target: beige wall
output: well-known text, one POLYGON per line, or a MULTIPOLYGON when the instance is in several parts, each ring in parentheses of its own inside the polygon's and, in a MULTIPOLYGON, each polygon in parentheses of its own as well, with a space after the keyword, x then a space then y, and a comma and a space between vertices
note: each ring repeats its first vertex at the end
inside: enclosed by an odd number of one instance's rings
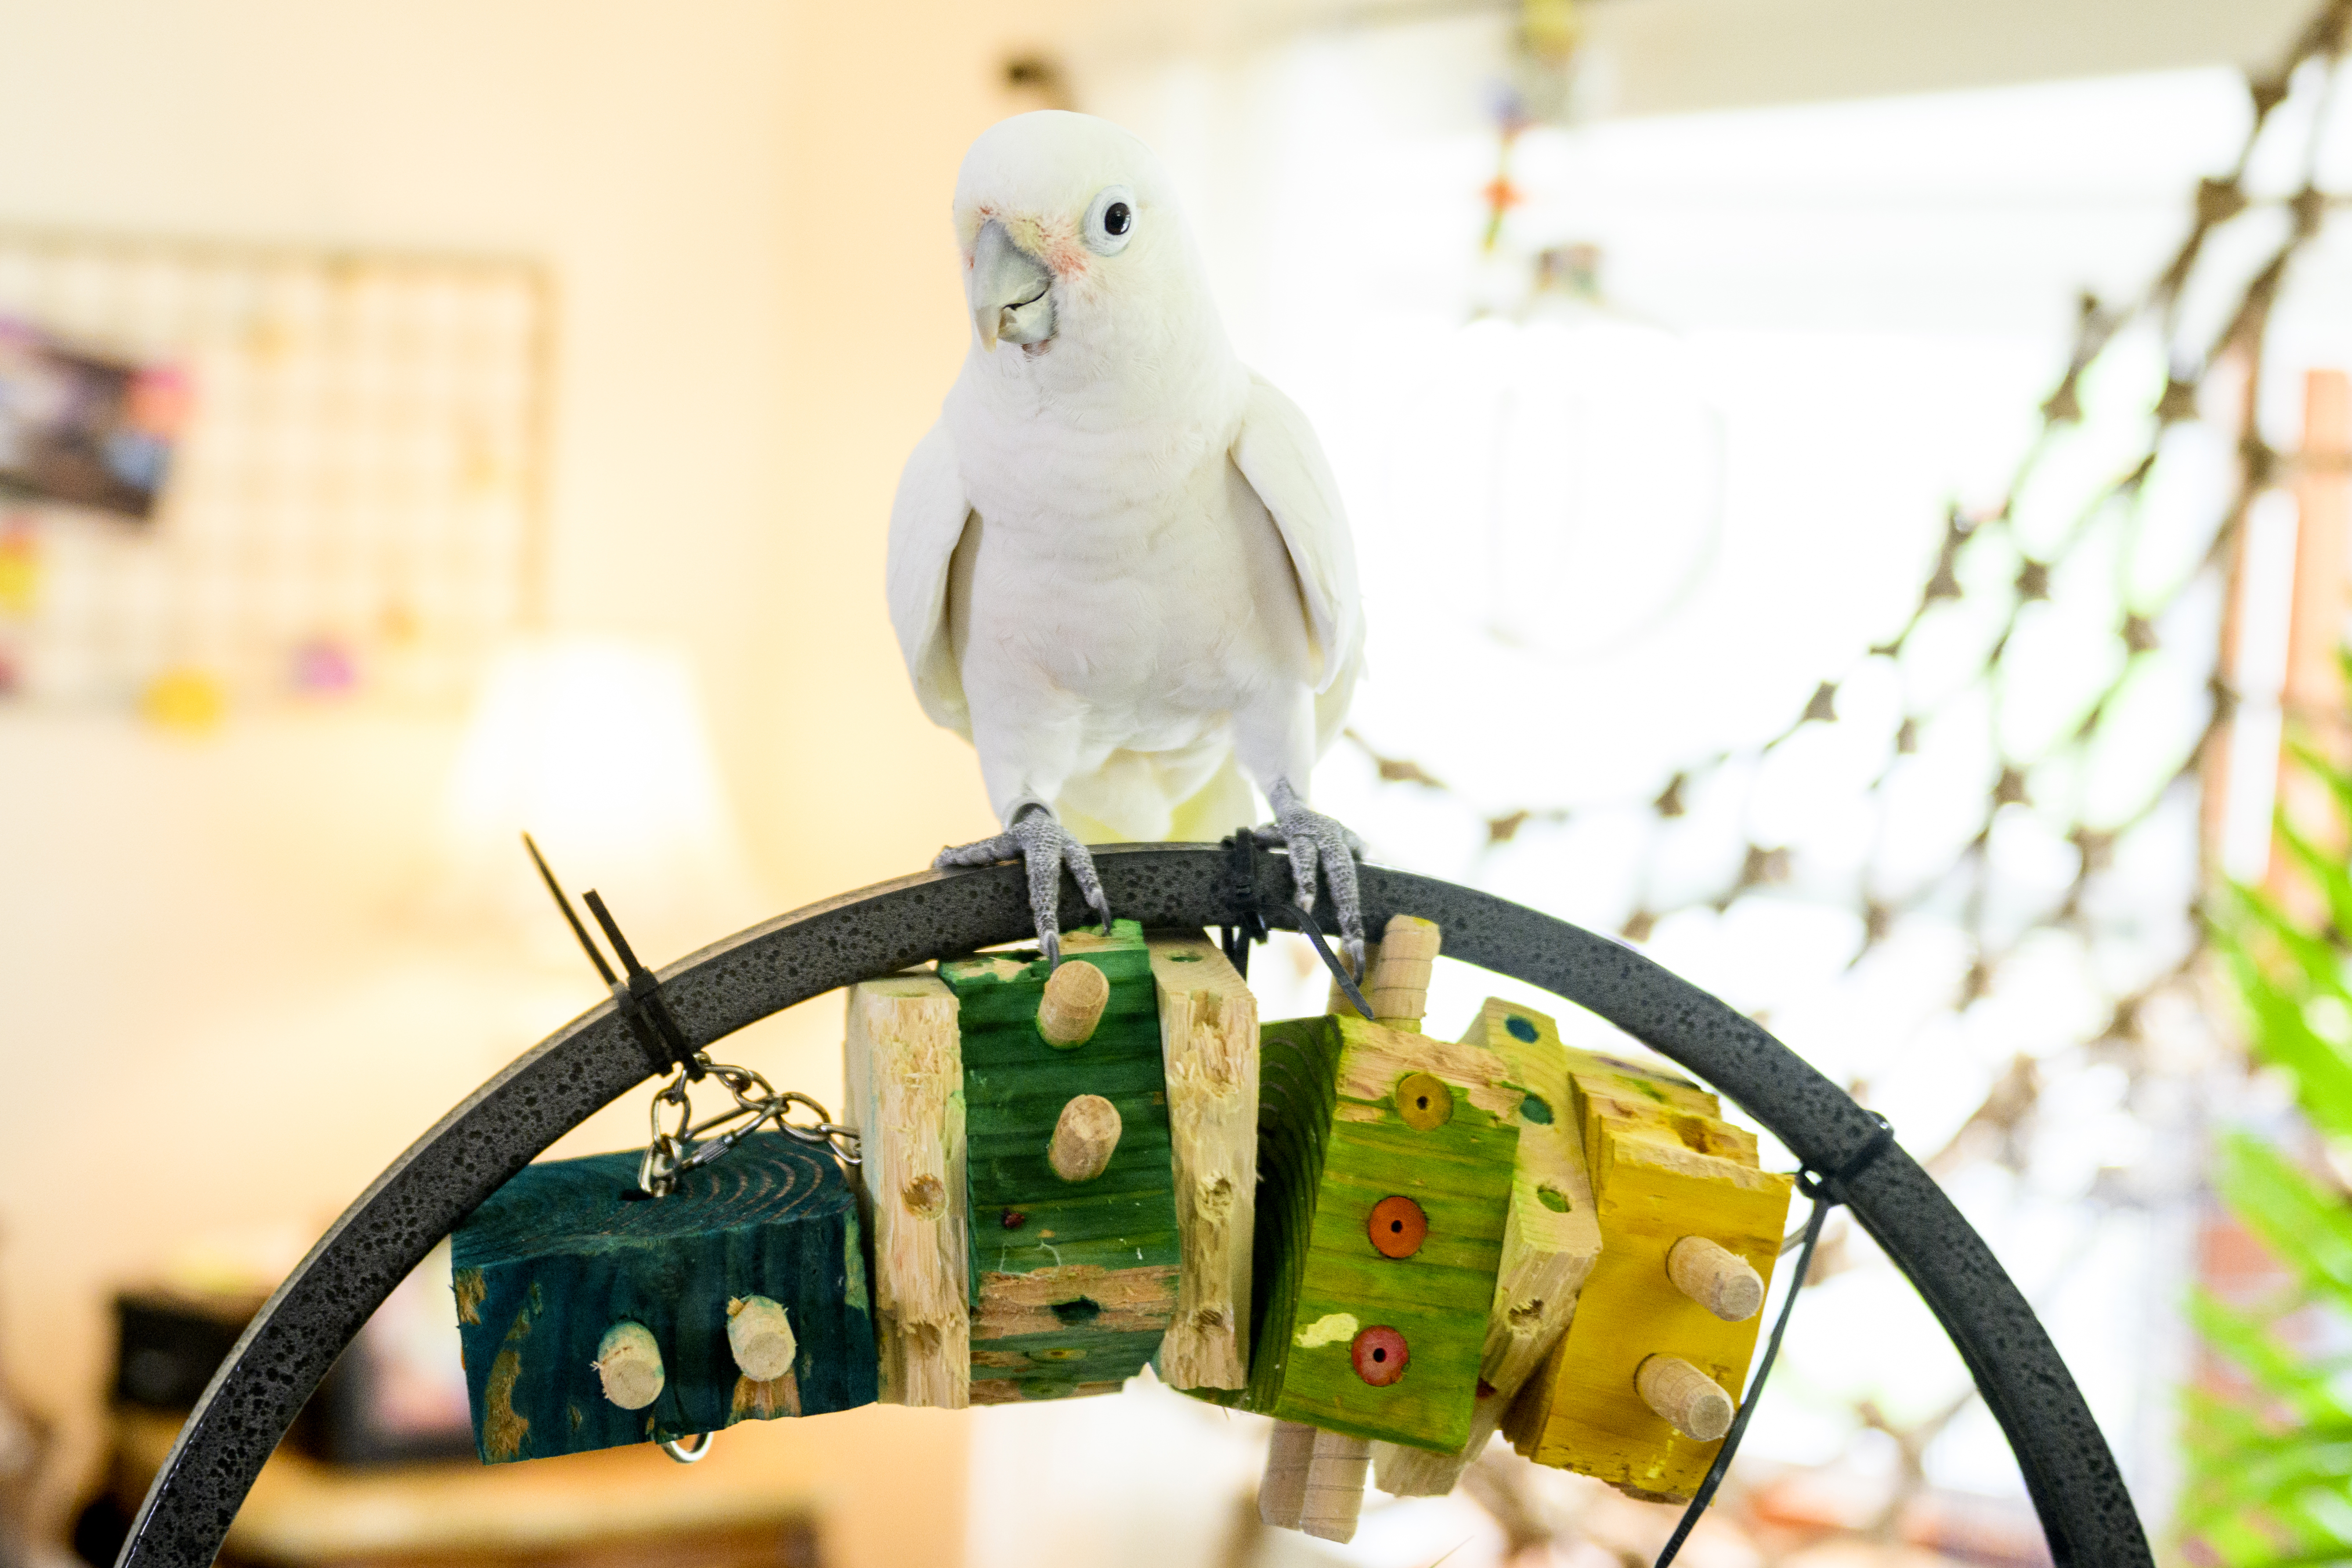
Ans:
MULTIPOLYGON (((756 908, 712 907, 697 935, 919 865, 943 840, 984 830, 987 815, 967 750, 926 727, 906 689, 881 605, 884 521, 898 463, 934 413, 964 342, 945 209, 956 159, 977 129, 1014 107, 995 85, 1003 47, 1035 38, 1036 7, 945 2, 885 8, 702 0, 681 6, 555 0, 207 0, 188 4, 0 0, 0 222, 532 255, 551 263, 562 293, 549 604, 554 626, 671 639, 690 651, 765 895, 756 908)), ((109 1351, 104 1295, 192 1236, 243 1227, 310 1234, 411 1138, 493 1068, 596 998, 575 957, 552 969, 454 943, 412 913, 456 723, 374 714, 246 713, 205 741, 170 740, 112 714, 0 711, 0 1068, 12 1117, 0 1163, 0 1365, 19 1390, 88 1438, 109 1351)), ((768 1028, 740 1048, 782 1080, 833 1089, 837 1037, 830 1014, 768 1028)), ((958 1531, 961 1426, 938 1426, 933 1541, 958 1531)), ((588 1135, 608 1147, 641 1133, 634 1104, 588 1135)))

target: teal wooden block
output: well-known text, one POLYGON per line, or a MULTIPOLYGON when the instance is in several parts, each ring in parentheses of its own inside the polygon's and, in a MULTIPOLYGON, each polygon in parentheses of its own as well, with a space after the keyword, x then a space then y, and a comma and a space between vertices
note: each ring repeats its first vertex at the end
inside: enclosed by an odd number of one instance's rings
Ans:
MULTIPOLYGON (((877 1363, 861 1230, 850 1188, 827 1152, 770 1131, 750 1136, 721 1160, 685 1172, 668 1197, 635 1200, 639 1154, 615 1153, 531 1164, 492 1195, 453 1236, 454 1282, 478 1450, 488 1464, 714 1432, 738 1421, 839 1411, 875 1401, 877 1363), (731 1304, 751 1302, 755 1321, 778 1304, 793 1342, 787 1369, 758 1379, 743 1371, 730 1335, 731 1304), (618 1376, 622 1361, 606 1348, 615 1330, 659 1362, 658 1391, 648 1404, 626 1409, 607 1396, 607 1378, 593 1366, 602 1354, 618 1376)), ((753 1346, 738 1327, 756 1370, 765 1371, 782 1341, 753 1346)), ((631 1375, 650 1381, 650 1367, 632 1361, 631 1375)))
POLYGON ((971 1276, 971 1403, 1003 1403, 1113 1391, 1151 1359, 1174 1312, 1180 1253, 1157 1001, 1148 950, 1138 924, 1120 921, 1108 938, 1082 931, 1065 933, 1064 961, 1094 963, 1109 981, 1109 999, 1094 1034, 1081 1046, 1056 1049, 1041 1036, 1035 1020, 1049 971, 1043 960, 987 956, 942 963, 938 972, 958 998, 964 1080, 971 1276), (1076 1183, 1057 1175, 1047 1156, 1057 1121, 1075 1096, 1107 1099, 1119 1114, 1119 1140, 1101 1174, 1076 1183))

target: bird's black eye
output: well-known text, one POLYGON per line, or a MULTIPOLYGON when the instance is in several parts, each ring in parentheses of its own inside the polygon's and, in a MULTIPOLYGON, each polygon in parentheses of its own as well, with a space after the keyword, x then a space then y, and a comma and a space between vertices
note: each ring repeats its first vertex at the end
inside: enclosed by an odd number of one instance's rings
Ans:
POLYGON ((1110 185, 1098 191, 1090 203, 1083 223, 1082 235, 1087 247, 1099 256, 1116 255, 1127 247, 1136 227, 1137 213, 1133 191, 1123 185, 1110 185))

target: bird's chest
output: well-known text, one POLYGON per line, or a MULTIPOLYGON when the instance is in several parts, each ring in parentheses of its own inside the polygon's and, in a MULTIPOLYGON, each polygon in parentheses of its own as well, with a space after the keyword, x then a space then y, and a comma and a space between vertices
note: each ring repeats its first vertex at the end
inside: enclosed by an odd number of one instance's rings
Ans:
POLYGON ((1221 450, 1181 472, 1160 474, 1156 484, 1136 486, 1133 474, 1111 482, 1006 487, 992 508, 975 495, 978 526, 970 563, 966 681, 1033 685, 1129 710, 1226 711, 1260 681, 1284 674, 1304 655, 1299 619, 1295 582, 1271 520, 1221 450))

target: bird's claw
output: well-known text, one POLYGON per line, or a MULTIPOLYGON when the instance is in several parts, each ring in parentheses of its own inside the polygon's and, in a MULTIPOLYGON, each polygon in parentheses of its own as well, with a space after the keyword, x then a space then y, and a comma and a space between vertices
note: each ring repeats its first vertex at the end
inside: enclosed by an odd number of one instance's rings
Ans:
POLYGON ((1360 838, 1341 823, 1302 804, 1286 780, 1276 780, 1269 797, 1276 816, 1274 823, 1255 829, 1260 844, 1285 846, 1288 854, 1297 906, 1311 914, 1320 877, 1327 875, 1349 962, 1359 979, 1363 973, 1366 938, 1355 861, 1365 851, 1360 838))
POLYGON ((1105 936, 1111 932, 1112 916, 1088 849, 1061 825, 1050 809, 1033 804, 1021 812, 1004 833, 966 846, 945 847, 934 860, 934 868, 943 869, 1022 860, 1026 870, 1030 905, 1043 954, 1051 967, 1060 962, 1058 904, 1061 870, 1066 864, 1084 898, 1100 920, 1105 936))

